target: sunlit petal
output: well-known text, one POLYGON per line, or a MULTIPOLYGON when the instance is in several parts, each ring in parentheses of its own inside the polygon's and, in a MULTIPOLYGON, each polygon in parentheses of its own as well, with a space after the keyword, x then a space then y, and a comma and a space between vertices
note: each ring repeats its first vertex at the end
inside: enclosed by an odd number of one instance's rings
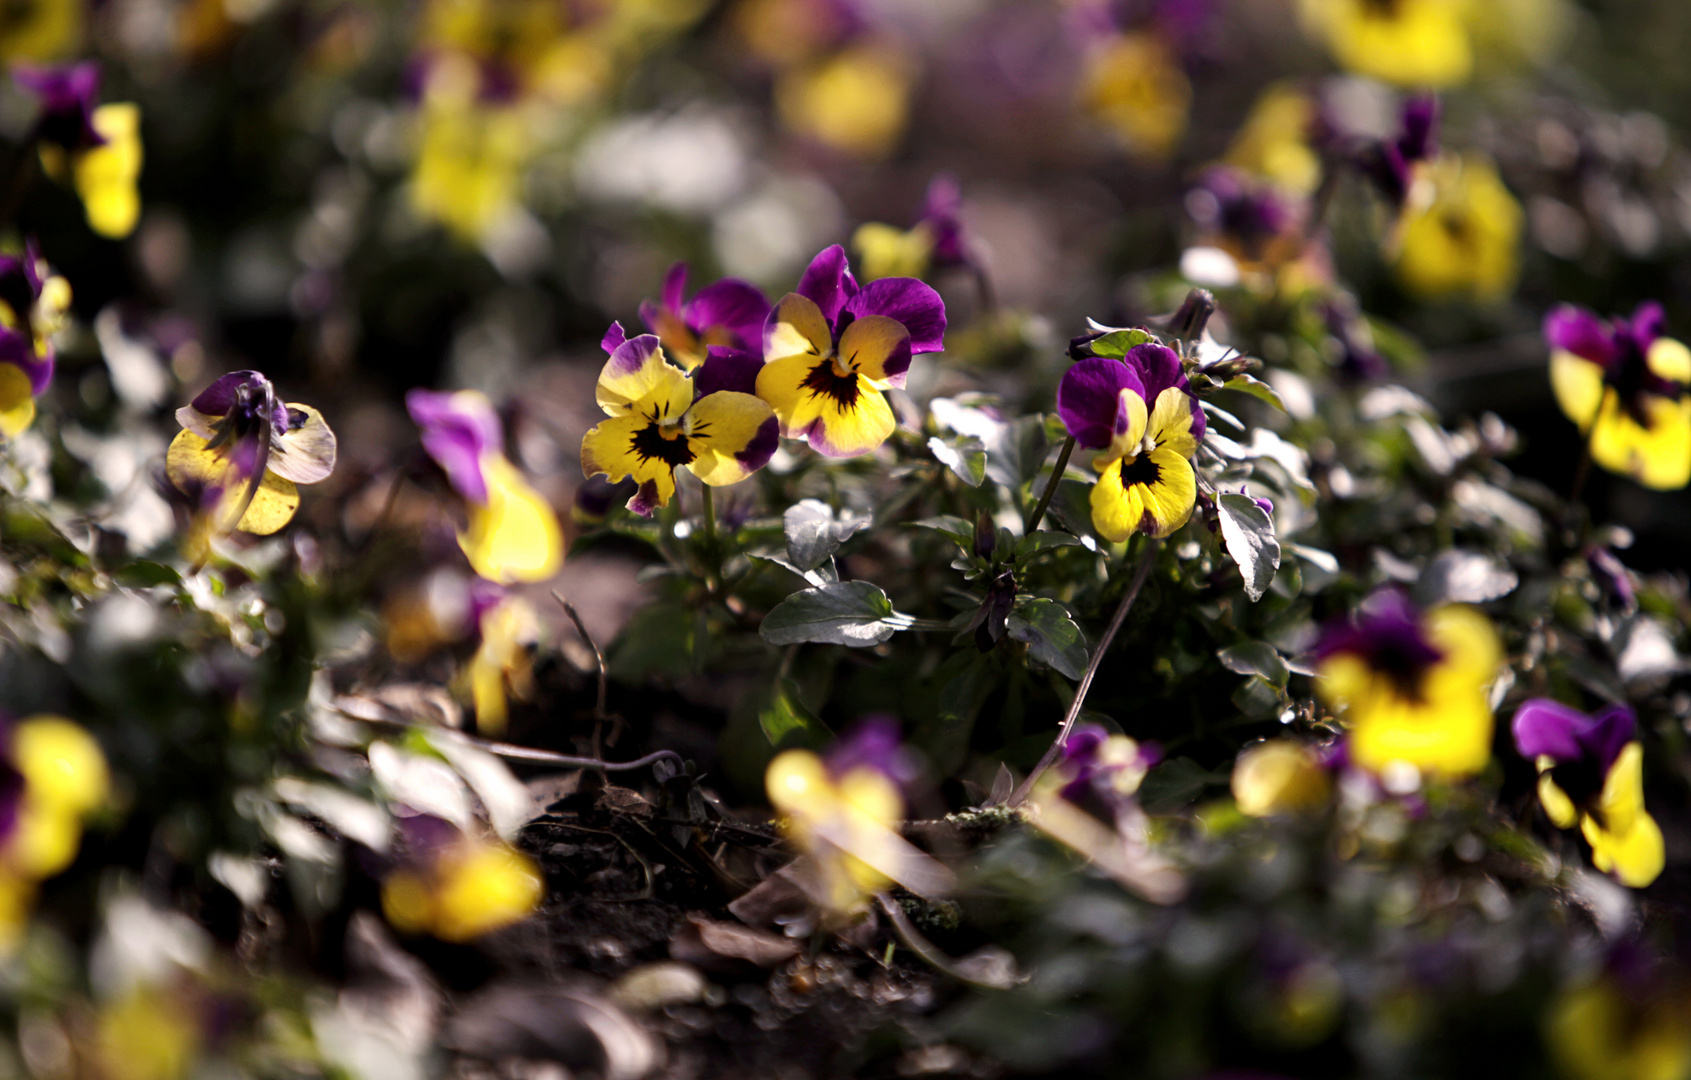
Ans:
POLYGON ((686 467, 705 484, 720 486, 739 482, 766 464, 778 445, 778 421, 769 405, 757 396, 733 392, 720 392, 705 396, 696 403, 687 416, 688 440, 696 456, 686 467))
POLYGON ((873 381, 880 387, 902 387, 911 361, 911 335, 902 323, 884 316, 870 315, 854 320, 842 334, 839 343, 839 359, 841 364, 873 381))
POLYGON ((489 492, 486 505, 470 504, 468 529, 459 536, 459 542, 477 575, 501 584, 543 581, 555 575, 563 559, 563 536, 555 513, 549 502, 501 455, 489 454, 481 465, 489 492))
POLYGON ((286 479, 305 484, 315 483, 327 478, 332 472, 337 458, 337 439, 317 409, 302 404, 287 403, 288 428, 274 439, 268 464, 271 471, 286 479))
POLYGON ((1550 373, 1552 388, 1557 402, 1563 413, 1584 431, 1596 414, 1605 391, 1603 383, 1603 368, 1570 352, 1558 350, 1552 353, 1550 361, 1550 373))
POLYGON ((800 294, 792 293, 784 297, 770 312, 763 333, 763 356, 769 361, 797 355, 826 356, 831 354, 833 343, 828 321, 815 303, 800 294))
POLYGON ((604 366, 596 386, 596 401, 610 416, 622 416, 634 410, 637 403, 656 394, 655 400, 669 402, 681 400, 673 415, 678 417, 690 401, 692 390, 684 372, 667 361, 656 336, 648 334, 628 339, 614 350, 604 366))
POLYGON ((856 373, 841 374, 832 360, 799 356, 789 357, 766 364, 758 376, 758 396, 770 404, 778 418, 783 436, 808 441, 812 448, 826 456, 843 457, 865 453, 879 446, 897 428, 893 413, 883 394, 856 373))
POLYGON ((36 410, 31 381, 27 373, 15 364, 0 363, 0 435, 8 439, 13 438, 25 431, 32 424, 36 414, 36 410))

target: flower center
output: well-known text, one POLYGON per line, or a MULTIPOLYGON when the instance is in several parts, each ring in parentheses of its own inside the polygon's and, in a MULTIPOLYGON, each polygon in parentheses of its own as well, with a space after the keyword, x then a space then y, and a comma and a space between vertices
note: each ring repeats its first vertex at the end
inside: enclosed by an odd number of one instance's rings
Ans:
POLYGON ((815 395, 830 398, 844 411, 854 407, 860 394, 860 384, 856 373, 842 367, 839 361, 825 357, 810 370, 801 385, 815 395))
POLYGON ((696 456, 681 425, 662 425, 654 423, 641 428, 632 438, 632 450, 643 462, 656 458, 672 468, 689 464, 696 456))
POLYGON ((1142 454, 1137 456, 1123 459, 1121 466, 1121 480, 1124 488, 1138 484, 1149 486, 1156 484, 1160 478, 1160 466, 1146 454, 1142 454))

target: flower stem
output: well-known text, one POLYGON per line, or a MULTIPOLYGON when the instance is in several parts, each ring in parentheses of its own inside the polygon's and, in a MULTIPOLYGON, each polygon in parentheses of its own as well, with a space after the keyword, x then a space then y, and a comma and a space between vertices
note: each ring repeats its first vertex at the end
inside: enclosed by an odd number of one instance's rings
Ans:
POLYGON ((1024 526, 1024 535, 1031 535, 1040 523, 1066 470, 1067 465, 1076 443, 1075 438, 1071 435, 1064 442, 1057 461, 1040 497, 1024 526))
POLYGON ((1579 500, 1590 471, 1592 460, 1592 443, 1596 426, 1610 400, 1610 396, 1615 391, 1610 387, 1605 387, 1596 410, 1584 435, 1581 454, 1567 500, 1571 514, 1579 500))
POLYGON ((702 542, 706 571, 706 585, 713 594, 721 588, 722 570, 722 559, 718 539, 713 487, 707 484, 701 484, 702 498, 703 537, 702 542))
POLYGON ((1055 760, 1059 751, 1065 746, 1098 669, 1141 591, 1160 550, 1160 540, 1152 536, 1142 553, 1132 581, 1104 634, 1093 653, 1064 718, 1056 739, 1036 766, 1012 794, 1006 805, 1013 807, 1020 805, 1027 797, 1036 782, 1055 760))

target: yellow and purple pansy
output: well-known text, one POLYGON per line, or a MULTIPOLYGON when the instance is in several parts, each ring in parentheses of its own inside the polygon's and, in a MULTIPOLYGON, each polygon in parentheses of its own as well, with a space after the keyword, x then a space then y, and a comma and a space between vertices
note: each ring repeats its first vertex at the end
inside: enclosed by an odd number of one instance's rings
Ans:
POLYGON ((1563 412, 1588 436, 1591 459, 1605 469, 1628 476, 1645 486, 1663 491, 1680 488, 1691 482, 1691 399, 1685 392, 1691 381, 1691 351, 1679 341, 1661 336, 1665 317, 1659 304, 1643 304, 1631 319, 1602 320, 1587 310, 1564 304, 1546 316, 1543 333, 1552 351, 1550 369, 1553 390, 1563 412))
POLYGON ((1130 348, 1122 360, 1090 357, 1078 361, 1063 376, 1056 396, 1059 415, 1079 446, 1100 451, 1091 462, 1099 477, 1090 497, 1093 524, 1101 536, 1113 542, 1123 542, 1136 532, 1164 538, 1189 520, 1196 501, 1196 476, 1189 461, 1205 431, 1204 417, 1173 350, 1159 344, 1147 343, 1130 348))
POLYGON ((62 326, 70 304, 70 287, 63 277, 53 276, 31 242, 22 255, 0 255, 0 438, 12 438, 28 428, 36 415, 35 400, 48 388, 55 368, 55 352, 50 338, 62 326))
POLYGON ((545 894, 545 880, 532 859, 495 836, 485 838, 466 833, 440 818, 421 813, 401 820, 402 857, 382 882, 381 899, 383 913, 392 926, 404 934, 427 934, 451 943, 464 943, 527 918, 538 907, 545 894))
POLYGON ((880 222, 870 222, 859 227, 853 235, 852 244, 858 253, 864 279, 870 281, 896 276, 925 277, 929 272, 968 265, 971 261, 961 219, 962 197, 957 179, 947 173, 932 177, 917 222, 908 231, 880 222))
POLYGON ((1058 791, 1062 797, 1102 818, 1113 819, 1117 811, 1135 795, 1149 769, 1161 760, 1161 751, 1155 744, 1139 742, 1125 735, 1112 735, 1099 724, 1084 723, 1076 726, 1063 748, 1063 754, 1056 767, 1064 785, 1058 791))
POLYGON ((1535 698, 1521 704, 1511 723, 1518 752, 1535 762, 1539 773, 1538 794, 1547 817, 1559 828, 1578 826, 1591 847, 1593 864, 1629 887, 1641 888, 1653 882, 1665 866, 1663 832, 1645 809, 1643 787, 1643 753, 1634 712, 1624 704, 1611 704, 1591 716, 1550 699, 1535 698))
POLYGON ((860 288, 850 271, 844 249, 835 244, 817 255, 804 273, 796 291, 785 296, 768 315, 763 334, 764 365, 757 374, 755 393, 772 407, 785 437, 805 440, 815 451, 830 457, 855 457, 878 448, 896 429, 896 421, 884 390, 903 387, 912 355, 942 350, 946 319, 943 301, 931 287, 911 277, 883 278, 860 288))
POLYGON ((175 414, 183 429, 169 445, 165 472, 177 489, 195 500, 204 531, 217 536, 237 529, 259 535, 270 535, 290 522, 300 503, 297 484, 317 483, 332 474, 337 454, 337 439, 319 412, 308 405, 280 402, 270 381, 261 373, 248 370, 223 375, 175 414))
POLYGON ((31 134, 39 147, 44 168, 55 179, 72 181, 84 204, 89 227, 102 236, 120 240, 135 229, 141 209, 137 183, 143 159, 139 107, 132 103, 98 104, 101 72, 97 63, 85 62, 61 67, 28 67, 14 72, 15 83, 38 98, 42 108, 31 134))
POLYGON ((1316 646, 1319 691, 1330 705, 1342 710, 1350 729, 1348 751, 1351 762, 1376 775, 1404 766, 1454 779, 1479 772, 1489 762, 1494 720, 1486 689, 1497 674, 1501 649, 1489 621, 1473 608, 1450 604, 1422 613, 1399 590, 1387 589, 1371 594, 1351 618, 1329 626, 1316 646))
POLYGON ((671 267, 664 280, 661 302, 643 301, 638 311, 649 332, 656 335, 669 357, 689 372, 703 364, 710 346, 720 346, 754 352, 761 347, 762 328, 771 308, 762 290, 742 280, 727 277, 703 288, 690 300, 684 300, 687 264, 679 261, 671 267))
POLYGON ((709 348, 707 358, 691 377, 668 361, 657 336, 647 334, 624 340, 620 326, 614 325, 602 343, 612 352, 600 374, 596 392, 597 401, 610 418, 591 429, 583 439, 581 457, 585 477, 602 474, 614 483, 630 476, 640 485, 627 508, 646 517, 669 503, 675 492, 674 469, 684 467, 705 484, 715 487, 738 483, 766 465, 778 445, 778 425, 771 407, 751 392, 756 385, 758 362, 751 354, 719 347, 709 348))
POLYGON ((468 528, 457 537, 477 576, 501 584, 544 581, 556 573, 563 560, 563 535, 552 506, 503 454, 503 430, 497 413, 486 396, 476 391, 436 392, 418 389, 407 393, 407 409, 421 430, 422 447, 440 467, 452 487, 464 499, 468 514, 468 528))

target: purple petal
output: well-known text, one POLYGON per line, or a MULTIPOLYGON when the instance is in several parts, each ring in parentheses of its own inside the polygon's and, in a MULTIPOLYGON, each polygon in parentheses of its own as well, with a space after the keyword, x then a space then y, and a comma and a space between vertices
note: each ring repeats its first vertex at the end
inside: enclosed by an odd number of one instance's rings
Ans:
POLYGON ((695 400, 717 391, 733 391, 756 395, 756 380, 764 362, 756 356, 743 350, 711 345, 707 351, 707 358, 693 374, 695 400))
POLYGON ((1069 432, 1081 446, 1097 450, 1107 447, 1113 438, 1122 389, 1131 389, 1143 395, 1143 387, 1136 373, 1118 361, 1095 357, 1078 361, 1065 372, 1057 391, 1057 410, 1069 432))
POLYGON ((1437 150, 1437 136, 1436 129, 1440 114, 1440 104, 1436 96, 1429 94, 1413 96, 1404 104, 1402 114, 1402 133, 1395 147, 1405 162, 1415 162, 1430 158, 1437 150))
POLYGON ((1124 363, 1138 374, 1148 407, 1153 406, 1164 389, 1176 387, 1187 393, 1192 416, 1191 431, 1194 438, 1201 440, 1206 430, 1204 415, 1196 398, 1190 394, 1189 383, 1183 372, 1179 357, 1172 349, 1153 343, 1145 343, 1129 349, 1124 358, 1124 363))
POLYGON ((1605 707, 1593 716, 1589 729, 1580 735, 1580 741, 1585 750, 1596 759, 1605 775, 1622 750, 1635 737, 1637 726, 1636 715, 1630 707, 1624 704, 1616 703, 1605 707))
POLYGON ((642 483, 634 496, 630 498, 626 505, 631 512, 646 518, 651 518, 654 514, 659 505, 659 494, 656 481, 647 481, 642 483))
POLYGON ((850 272, 845 249, 836 243, 818 254, 804 272, 796 291, 816 304, 832 326, 846 302, 859 293, 858 285, 850 272))
POLYGON ((1511 729, 1518 752, 1529 760, 1546 755, 1560 762, 1576 761, 1583 755, 1578 736, 1580 729, 1590 723, 1590 719, 1577 710, 1550 699, 1534 698, 1526 701, 1517 709, 1511 722, 1511 729))
POLYGON ((845 304, 845 310, 855 316, 878 315, 889 317, 903 324, 909 332, 911 353, 918 354, 942 350, 946 321, 944 304, 938 293, 925 283, 913 278, 883 278, 871 283, 845 304))
POLYGON ((1570 305, 1561 305, 1551 311, 1543 322, 1543 336, 1552 349, 1571 353, 1588 361, 1606 367, 1617 357, 1617 350, 1610 329, 1590 311, 1570 305))
POLYGON ((721 328, 733 333, 740 348, 755 347, 761 340, 763 324, 770 311, 770 303, 761 290, 745 281, 730 278, 718 281, 704 288, 681 309, 682 321, 697 335, 703 336, 713 328, 721 328))
POLYGON ((1651 345, 1665 331, 1666 317, 1662 306, 1659 302, 1651 301, 1640 305, 1633 315, 1631 322, 1632 333, 1641 351, 1648 351, 1651 345))
POLYGON ((903 787, 916 780, 919 773, 909 755, 903 748, 900 723, 890 715, 876 714, 864 718, 845 732, 837 743, 825 756, 825 764, 830 774, 837 779, 858 768, 873 768, 903 787))
POLYGON ((618 345, 612 352, 607 365, 619 374, 631 374, 637 372, 643 367, 650 356, 661 348, 660 339, 651 333, 630 338, 618 345))
POLYGON ((243 387, 248 391, 248 402, 254 406, 269 391, 272 404, 271 422, 279 432, 288 430, 288 414, 285 406, 276 396, 267 378, 260 371, 244 370, 229 373, 219 378, 192 400, 191 406, 202 414, 217 417, 226 416, 240 401, 243 387))
POLYGON ((672 312, 680 312, 683 305, 685 283, 689 266, 683 261, 678 261, 672 265, 666 274, 661 294, 663 307, 672 312))
POLYGON ((1331 622, 1326 626, 1314 652, 1318 660, 1344 653, 1360 656, 1374 668, 1415 678, 1428 667, 1444 658, 1442 654, 1427 637, 1422 627, 1419 612, 1402 591, 1395 588, 1380 589, 1367 597, 1351 617, 1331 622))
POLYGON ((601 347, 607 354, 612 353, 627 340, 627 336, 619 322, 613 322, 601 340, 601 347))
POLYGON ((745 447, 735 453, 734 458, 750 471, 758 471, 768 464, 779 444, 779 423, 775 416, 771 416, 760 425, 757 432, 745 447))
POLYGON ((488 493, 480 462, 486 453, 500 451, 503 439, 499 418, 490 405, 477 398, 460 398, 457 394, 414 389, 406 395, 407 409, 422 431, 421 442, 426 452, 443 470, 454 489, 467 500, 479 504, 487 503, 488 493))
POLYGON ((936 266, 958 265, 966 261, 962 239, 962 228, 960 217, 962 202, 960 188, 954 176, 942 173, 933 177, 928 188, 921 219, 929 225, 933 238, 932 259, 936 266))
POLYGON ((32 338, 23 332, 7 328, 0 328, 0 362, 12 364, 24 372, 30 380, 32 396, 39 397, 47 388, 51 381, 55 365, 55 355, 50 349, 45 359, 36 355, 32 338))

